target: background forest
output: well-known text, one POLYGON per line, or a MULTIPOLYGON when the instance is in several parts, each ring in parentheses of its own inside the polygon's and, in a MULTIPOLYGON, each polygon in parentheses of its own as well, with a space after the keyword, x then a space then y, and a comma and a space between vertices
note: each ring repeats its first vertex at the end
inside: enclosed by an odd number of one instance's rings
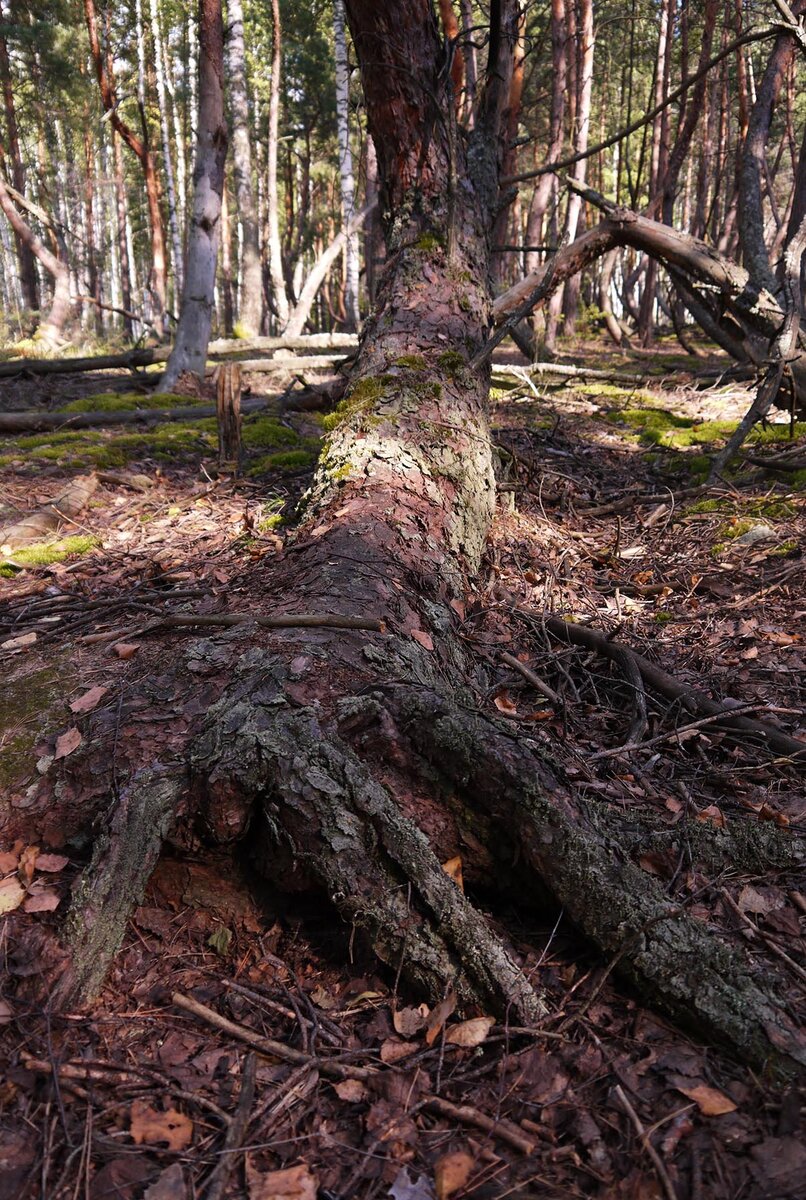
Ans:
MULTIPOLYGON (((196 140, 198 38, 195 5, 163 0, 111 5, 4 0, 0 30, 0 61, 4 106, 0 290, 4 343, 19 346, 38 331, 41 346, 170 337, 179 310, 196 140), (15 211, 28 224, 31 240, 9 226, 15 211)), ((776 262, 802 211, 804 185, 794 188, 806 112, 801 59, 790 45, 775 86, 776 102, 750 122, 770 54, 770 40, 752 40, 753 31, 769 29, 770 6, 756 0, 624 2, 557 0, 527 5, 521 27, 509 122, 506 176, 527 176, 549 162, 594 150, 568 169, 618 204, 642 211, 663 185, 654 215, 736 258, 740 240, 738 205, 743 150, 749 136, 760 167, 762 218, 769 259, 776 262), (698 83, 679 93, 680 82, 739 40, 698 83), (649 122, 642 118, 676 91, 676 98, 649 122)), ((350 330, 369 308, 384 250, 376 209, 377 170, 352 49, 347 47, 340 4, 234 1, 225 15, 227 100, 230 134, 213 332, 220 336, 350 330), (346 224, 359 225, 312 295, 312 271, 346 224)), ((657 322, 678 328, 691 321, 664 274, 638 250, 615 251, 553 298, 542 332, 550 350, 557 335, 608 323, 616 340, 635 329, 646 345, 657 322)), ((496 222, 494 269, 501 289, 537 267, 563 241, 572 242, 596 216, 550 172, 521 182, 496 222)), ((455 50, 466 62, 461 123, 471 123, 475 81, 486 54, 486 12, 463 0, 455 50)))

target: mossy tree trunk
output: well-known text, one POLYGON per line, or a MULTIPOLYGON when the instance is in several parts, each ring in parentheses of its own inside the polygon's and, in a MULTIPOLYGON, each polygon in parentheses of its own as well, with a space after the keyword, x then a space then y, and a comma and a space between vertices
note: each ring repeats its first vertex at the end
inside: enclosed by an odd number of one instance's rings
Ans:
POLYGON ((478 568, 495 501, 487 407, 488 371, 469 367, 491 326, 488 236, 497 199, 499 140, 517 26, 516 4, 504 2, 490 39, 490 69, 468 146, 452 141, 438 28, 430 4, 346 0, 347 14, 362 73, 371 133, 377 150, 389 258, 347 393, 333 420, 300 528, 279 572, 265 574, 263 597, 267 613, 329 612, 381 619, 385 633, 326 628, 260 630, 231 644, 219 638, 191 646, 186 663, 191 678, 203 677, 208 661, 227 665, 229 683, 205 714, 189 750, 187 773, 144 772, 134 777, 76 894, 71 921, 75 965, 63 991, 90 993, 122 933, 119 895, 109 922, 102 918, 113 871, 135 901, 143 883, 139 863, 152 860, 167 804, 174 805, 173 845, 245 843, 259 868, 278 886, 319 888, 380 960, 433 1001, 453 986, 462 1003, 531 1023, 542 1011, 537 982, 526 977, 506 943, 445 873, 440 862, 462 852, 468 875, 536 899, 547 887, 608 957, 620 952, 631 977, 660 1003, 691 1015, 761 1060, 776 1046, 797 1057, 788 1024, 776 1005, 709 932, 668 905, 661 890, 630 862, 623 830, 576 804, 531 743, 477 713, 475 697, 490 684, 454 631, 451 601, 464 593, 469 574, 478 568), (138 813, 150 813, 151 841, 144 844, 138 813))

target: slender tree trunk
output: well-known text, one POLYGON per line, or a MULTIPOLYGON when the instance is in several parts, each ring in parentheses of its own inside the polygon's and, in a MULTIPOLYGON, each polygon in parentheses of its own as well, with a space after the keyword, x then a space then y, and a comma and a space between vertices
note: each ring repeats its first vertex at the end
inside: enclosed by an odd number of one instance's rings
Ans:
MULTIPOLYGON (((148 208, 151 238, 153 295, 158 319, 165 312, 167 295, 167 278, 163 230, 159 199, 159 188, 152 155, 148 146, 142 59, 145 52, 139 49, 138 94, 144 136, 140 139, 120 116, 118 99, 114 83, 110 47, 106 59, 100 44, 94 0, 84 0, 84 8, 89 37, 90 51, 97 77, 104 111, 109 115, 112 126, 140 162, 144 177, 148 208)), ((142 16, 138 0, 138 48, 142 42, 142 16)))
POLYGON ((365 225, 365 238, 364 247, 366 292, 370 309, 374 303, 376 291, 376 276, 382 248, 382 234, 378 214, 378 193, 377 160, 375 148, 371 135, 367 134, 366 143, 366 195, 367 207, 372 206, 365 225))
MULTIPOLYGON (((6 123, 7 144, 5 148, 11 171, 11 180, 16 191, 25 195, 25 174, 21 157, 14 91, 7 45, 5 38, 0 35, 0 78, 2 82, 6 123)), ((19 265, 19 278, 24 306, 32 312, 38 312, 40 303, 38 282, 35 263, 35 257, 27 243, 15 235, 15 240, 19 265)))
POLYGON ((269 270, 272 294, 272 304, 279 328, 284 331, 289 319, 289 305, 284 274, 279 224, 278 159, 280 92, 282 59, 281 54, 281 24, 279 0, 271 0, 272 10, 272 60, 269 105, 269 120, 267 162, 267 207, 269 270))
POLYGON ((237 210, 242 232, 241 277, 238 316, 239 329, 245 338, 256 336, 262 327, 263 287, 260 257, 258 226, 252 178, 252 154, 246 70, 242 0, 229 0, 227 7, 228 22, 227 57, 230 108, 232 121, 232 160, 237 210))
MULTIPOLYGON (((578 48, 579 65, 578 70, 579 99, 577 106, 577 134, 574 153, 585 153, 588 149, 594 68, 594 46, 595 40, 592 0, 580 0, 579 27, 581 41, 578 48)), ((568 336, 573 336, 575 332, 580 290, 581 276, 576 274, 567 284, 563 295, 564 333, 568 336)), ((570 197, 566 228, 568 240, 573 242, 579 227, 582 205, 581 197, 573 191, 570 197)), ((587 174, 587 160, 583 158, 573 167, 573 178, 584 184, 587 174)))
MULTIPOLYGON (((334 0, 333 7, 335 58, 336 110, 342 223, 345 228, 351 224, 354 213, 355 197, 355 187, 349 125, 349 74, 343 0, 334 0)), ((357 235, 351 234, 345 239, 344 258, 344 276, 345 328, 351 332, 359 326, 359 260, 357 235)))
MULTIPOLYGON (((765 236, 763 189, 768 139, 774 110, 783 84, 795 53, 795 41, 792 35, 784 32, 776 39, 751 112, 739 169, 739 195, 738 224, 744 262, 755 285, 775 292, 778 284, 771 267, 765 236)), ((795 0, 791 9, 796 17, 806 10, 806 0, 795 0)))
POLYGON ((232 235, 227 187, 225 179, 221 200, 221 215, 220 256, 221 260, 220 281, 221 307, 223 311, 223 337, 232 338, 235 315, 234 293, 235 291, 232 266, 232 235))
POLYGON ((93 317, 96 335, 103 336, 103 314, 100 306, 101 300, 100 282, 97 263, 94 178, 96 173, 93 148, 89 123, 86 124, 83 134, 85 169, 85 187, 84 191, 85 213, 85 235, 88 294, 96 301, 93 317))
POLYGON ((203 376, 210 333, 217 260, 221 225, 220 220, 228 137, 224 111, 224 44, 221 0, 199 0, 199 100, 198 131, 193 206, 189 234, 185 287, 175 344, 162 381, 163 390, 170 391, 183 371, 203 376))
POLYGON ((124 334, 131 339, 134 333, 132 319, 128 314, 132 312, 132 285, 130 259, 127 232, 127 202, 123 161, 119 134, 113 125, 111 131, 114 171, 118 250, 119 260, 121 297, 121 305, 124 310, 124 334))
POLYGON ((63 329, 71 309, 70 290, 70 274, 68 264, 45 246, 22 217, 10 196, 0 172, 0 206, 16 237, 23 242, 52 278, 54 288, 50 310, 37 329, 36 336, 46 347, 55 347, 61 342, 63 329))
POLYGON ((183 256, 178 217, 178 210, 166 91, 163 40, 159 13, 158 0, 150 0, 151 27, 158 103, 167 194, 169 225, 171 236, 175 293, 178 300, 182 293, 183 256))

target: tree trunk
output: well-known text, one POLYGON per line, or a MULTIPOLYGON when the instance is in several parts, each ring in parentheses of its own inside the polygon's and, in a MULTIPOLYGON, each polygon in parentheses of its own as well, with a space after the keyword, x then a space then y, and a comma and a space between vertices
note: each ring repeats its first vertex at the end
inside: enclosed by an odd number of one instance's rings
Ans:
POLYGON ((70 288, 70 273, 67 263, 49 250, 36 235, 20 214, 10 195, 0 173, 0 206, 17 239, 26 246, 52 278, 54 287, 50 311, 40 323, 35 336, 46 348, 55 348, 61 342, 63 329, 71 309, 70 288))
MULTIPOLYGON (((577 106, 577 134, 575 144, 575 154, 586 154, 588 146, 593 82, 595 37, 592 0, 579 0, 579 11, 578 82, 579 96, 577 106)), ((575 336, 579 297, 580 275, 571 278, 566 285, 563 296, 564 332, 567 336, 575 336)), ((572 192, 570 197, 566 229, 569 242, 575 240, 582 213, 582 200, 578 193, 572 192)), ((587 160, 583 158, 572 168, 572 178, 583 184, 587 176, 587 160)))
POLYGON ((279 227, 278 161, 280 92, 281 74, 281 25, 279 0, 272 0, 272 58, 269 109, 269 121, 267 159, 267 209, 269 268, 272 296, 272 303, 280 331, 285 330, 289 317, 289 305, 283 268, 282 250, 279 227))
POLYGON ((166 93, 163 41, 159 15, 158 0, 150 0, 151 27, 163 154, 163 159, 167 191, 168 212, 172 246, 175 304, 182 294, 183 280, 183 258, 178 217, 178 210, 166 93))
MULTIPOLYGON (((25 175, 21 156, 12 77, 7 45, 5 37, 0 36, 0 78, 2 82, 6 123, 7 142, 6 151, 10 162, 12 183, 18 193, 25 195, 25 175)), ((19 277, 24 306, 33 313, 38 312, 40 303, 38 282, 35 263, 35 257, 29 245, 15 234, 15 238, 19 268, 19 277)))
POLYGON ((115 185, 115 200, 117 227, 118 257, 120 273, 121 301, 124 312, 124 333, 128 340, 133 337, 134 331, 131 315, 132 307, 132 291, 131 272, 127 233, 127 201, 120 138, 116 128, 111 128, 115 185))
POLYGON ((199 0, 199 112, 193 207, 189 233, 185 288, 175 344, 161 383, 162 390, 171 391, 181 373, 189 372, 203 377, 210 333, 220 230, 220 220, 228 136, 224 111, 224 56, 221 0, 199 0))
MULTIPOLYGON (((765 174, 767 145, 773 113, 785 78, 795 53, 795 39, 791 34, 783 32, 776 39, 751 112, 739 170, 739 230, 744 262, 755 286, 776 293, 778 283, 772 270, 765 238, 765 225, 762 187, 765 174)), ((796 0, 792 7, 793 14, 798 17, 806 8, 806 0, 796 0)))
POLYGON ((478 568, 495 500, 487 404, 490 367, 469 365, 486 344, 490 325, 489 234, 498 198, 501 128, 517 29, 515 3, 494 4, 487 73, 471 137, 452 146, 438 115, 448 100, 441 39, 429 4, 347 0, 346 8, 364 85, 369 127, 377 147, 389 260, 350 381, 307 499, 306 518, 276 575, 261 567, 262 629, 236 642, 195 643, 186 656, 187 676, 208 675, 211 695, 181 771, 154 767, 132 774, 95 844, 91 865, 77 888, 69 924, 74 963, 60 996, 95 988, 167 833, 176 847, 243 840, 257 866, 277 884, 317 886, 388 969, 434 1000, 453 987, 461 1004, 533 1023, 544 1006, 510 949, 440 865, 467 837, 489 848, 494 865, 485 878, 510 886, 533 918, 538 880, 547 884, 567 914, 656 1001, 730 1039, 755 1061, 798 1051, 783 1011, 702 923, 669 905, 665 892, 631 861, 640 841, 638 817, 588 816, 554 777, 530 741, 476 711, 475 688, 486 693, 490 681, 453 629, 450 602, 463 594, 468 572, 478 568))
POLYGON ((241 278, 238 320, 240 330, 246 338, 259 335, 262 320, 263 290, 258 227, 252 179, 252 151, 249 124, 249 107, 246 74, 242 0, 228 0, 227 11, 228 18, 227 59, 229 83, 229 96, 232 124, 232 158, 236 200, 242 233, 241 278))
MULTIPOLYGON (((335 49, 336 115, 337 126, 342 225, 346 229, 351 225, 354 214, 355 198, 355 188, 349 126, 349 76, 343 0, 334 0, 333 13, 335 49)), ((348 233, 345 239, 344 250, 345 271, 344 276, 345 330, 351 332, 358 328, 359 316, 358 300, 359 272, 358 238, 355 233, 348 233)))

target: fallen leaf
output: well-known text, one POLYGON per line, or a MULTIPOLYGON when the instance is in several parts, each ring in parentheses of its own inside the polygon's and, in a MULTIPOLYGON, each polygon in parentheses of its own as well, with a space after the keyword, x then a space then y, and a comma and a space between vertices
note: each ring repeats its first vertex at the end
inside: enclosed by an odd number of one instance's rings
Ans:
POLYGON ((696 1103, 701 1113, 706 1116, 717 1116, 736 1111, 737 1106, 728 1096, 716 1089, 704 1084, 700 1084, 689 1088, 678 1086, 676 1089, 696 1103))
POLYGON ((70 703, 70 710, 74 713, 85 713, 94 709, 109 689, 101 685, 97 685, 86 692, 80 697, 70 703))
POLYGON ((342 1100, 354 1103, 362 1101, 366 1099, 368 1094, 365 1086, 360 1080, 352 1079, 346 1079, 333 1085, 336 1093, 342 1100))
POLYGON ((710 805, 699 812, 696 817, 697 820, 704 823, 709 822, 720 828, 725 827, 726 823, 725 817, 721 810, 715 805, 710 805))
POLYGON ((57 892, 52 889, 45 889, 28 895, 23 905, 23 910, 27 913, 53 911, 60 903, 60 897, 57 892))
POLYGON ((14 1010, 8 1001, 0 999, 0 1025, 9 1024, 13 1018, 14 1010))
POLYGON ((517 706, 510 697, 508 691, 504 690, 494 697, 494 703, 496 708, 505 715, 512 716, 517 713, 517 706))
POLYGON ((132 658, 139 650, 139 644, 121 642, 113 645, 112 652, 121 660, 126 661, 132 658))
POLYGON ((411 632, 411 637, 427 650, 432 651, 434 647, 432 638, 427 632, 417 629, 413 629, 411 632))
POLYGON ((303 1163, 298 1166, 282 1170, 263 1173, 248 1167, 247 1178, 249 1200, 316 1200, 317 1188, 317 1180, 311 1173, 307 1165, 303 1163))
POLYGON ((414 1053, 418 1048, 416 1043, 400 1041, 391 1038, 384 1041, 381 1046, 380 1053, 380 1057, 382 1062, 387 1065, 391 1065, 404 1059, 414 1053))
POLYGON ((63 855, 49 854, 39 854, 35 861, 36 870, 48 873, 56 873, 64 869, 69 863, 69 858, 63 855))
POLYGON ((426 1021, 418 1008, 407 1007, 393 1013, 393 1024, 396 1032, 405 1038, 411 1038, 417 1036, 425 1027, 426 1021))
POLYGON ((782 827, 788 827, 790 823, 789 817, 775 809, 765 801, 760 807, 757 814, 758 821, 771 821, 782 827))
POLYGON ((17 869, 19 858, 19 848, 11 851, 4 851, 0 852, 0 875, 6 874, 17 869))
POLYGON ((170 1150, 176 1152, 184 1150, 192 1143, 193 1123, 189 1117, 173 1109, 166 1112, 153 1109, 145 1101, 136 1100, 132 1103, 130 1113, 131 1118, 130 1133, 136 1145, 166 1143, 170 1150))
POLYGON ((6 914, 18 908, 24 900, 26 893, 24 888, 15 876, 10 876, 0 883, 0 915, 6 914))
POLYGON ((438 1160, 435 1167, 435 1175, 437 1200, 446 1200, 466 1184, 473 1169, 474 1160, 467 1152, 457 1151, 445 1155, 438 1160))
POLYGON ((446 1021, 456 1008, 456 994, 451 991, 446 998, 437 1005, 431 1012, 427 1020, 427 1030, 425 1039, 428 1046, 432 1045, 441 1031, 446 1021))
POLYGON ((461 856, 455 856, 442 864, 442 868, 458 887, 464 893, 462 862, 461 856))
POLYGON ((80 730, 76 727, 72 727, 57 738, 54 759, 58 760, 66 757, 75 751, 82 742, 83 739, 80 730))
POLYGON ((449 603, 449 605, 461 620, 464 621, 466 617, 466 606, 464 602, 458 599, 452 599, 449 603))
POLYGON ((405 1166, 399 1172, 392 1184, 389 1193, 391 1200, 435 1200, 435 1194, 429 1180, 426 1176, 410 1176, 405 1166))
POLYGON ((39 847, 34 845, 25 848, 20 856, 18 868, 19 877, 26 886, 30 883, 33 877, 39 853, 39 847))
POLYGON ((778 900, 768 898, 751 885, 747 885, 742 888, 737 901, 738 906, 742 912, 766 915, 774 909, 782 906, 784 902, 783 894, 778 900))
POLYGON ((447 1030, 445 1038, 446 1043, 466 1048, 475 1047, 483 1043, 486 1039, 495 1022, 493 1017, 484 1016, 471 1019, 451 1027, 447 1030))
POLYGON ((187 1187, 182 1168, 179 1163, 174 1163, 161 1172, 156 1181, 145 1191, 143 1200, 186 1200, 187 1194, 187 1187))

